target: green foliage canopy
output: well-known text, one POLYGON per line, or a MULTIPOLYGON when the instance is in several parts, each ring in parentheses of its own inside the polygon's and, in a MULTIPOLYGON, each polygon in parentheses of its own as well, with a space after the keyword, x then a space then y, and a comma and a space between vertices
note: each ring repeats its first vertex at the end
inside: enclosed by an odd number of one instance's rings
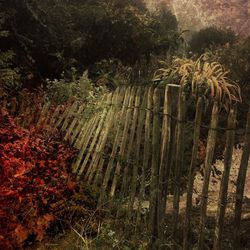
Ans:
POLYGON ((206 49, 213 49, 219 46, 225 45, 226 43, 230 43, 234 42, 236 38, 233 32, 229 31, 225 31, 220 29, 216 27, 209 27, 202 29, 199 31, 194 33, 189 43, 191 51, 199 55, 200 55, 205 52, 206 49))
POLYGON ((26 48, 35 60, 38 68, 42 75, 50 78, 59 77, 62 72, 73 67, 82 70, 91 65, 104 59, 115 58, 120 60, 126 64, 134 64, 142 58, 149 60, 152 54, 164 53, 178 44, 175 41, 179 38, 177 30, 177 22, 175 16, 170 12, 165 9, 152 13, 147 10, 142 0, 113 0, 109 1, 97 0, 71 0, 65 1, 59 0, 27 0, 25 1, 13 0, 5 3, 5 8, 11 8, 17 11, 12 21, 11 30, 19 43, 26 48))

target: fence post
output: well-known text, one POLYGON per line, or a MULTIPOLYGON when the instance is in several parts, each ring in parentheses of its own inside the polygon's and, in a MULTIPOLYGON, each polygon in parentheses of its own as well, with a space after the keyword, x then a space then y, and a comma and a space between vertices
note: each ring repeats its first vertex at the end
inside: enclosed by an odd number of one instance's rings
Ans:
POLYGON ((194 183, 195 174, 195 170, 197 162, 198 148, 200 133, 200 129, 202 116, 203 106, 203 101, 202 97, 199 97, 197 102, 196 105, 196 112, 194 129, 193 140, 193 144, 191 161, 189 169, 188 178, 187 197, 186 206, 186 210, 184 227, 183 248, 185 250, 189 249, 189 241, 191 222, 192 202, 193 189, 194 183))
POLYGON ((206 219, 207 205, 208 195, 209 183, 211 171, 211 167, 214 154, 214 150, 216 141, 217 130, 219 114, 219 107, 217 102, 214 102, 211 118, 210 129, 209 129, 206 153, 204 176, 204 180, 203 185, 201 199, 201 208, 200 229, 200 233, 198 243, 198 248, 199 250, 203 250, 204 248, 205 231, 206 219))
POLYGON ((174 173, 174 187, 173 208, 173 235, 176 235, 178 228, 179 211, 180 189, 180 184, 181 172, 183 168, 184 152, 184 143, 185 139, 184 136, 185 122, 184 124, 185 116, 185 94, 181 88, 179 92, 178 103, 178 114, 176 142, 175 166, 174 173))
POLYGON ((150 197, 149 220, 149 226, 151 234, 151 242, 153 249, 157 243, 158 233, 157 217, 158 193, 159 183, 158 185, 159 175, 159 167, 160 145, 160 121, 159 117, 160 105, 160 91, 157 87, 154 91, 153 102, 154 106, 153 107, 153 126, 152 149, 152 161, 151 170, 150 193, 150 197))
POLYGON ((250 152, 250 107, 249 109, 247 119, 246 131, 245 135, 243 152, 240 165, 237 181, 236 196, 235 208, 234 227, 234 244, 233 242, 234 249, 238 249, 239 248, 240 234, 241 214, 242 210, 243 197, 246 178, 247 171, 250 152))

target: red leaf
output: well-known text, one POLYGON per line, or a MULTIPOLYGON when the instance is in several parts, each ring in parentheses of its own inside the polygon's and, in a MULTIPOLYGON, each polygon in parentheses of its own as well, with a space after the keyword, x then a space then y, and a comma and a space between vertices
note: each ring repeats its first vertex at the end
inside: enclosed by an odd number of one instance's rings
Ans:
POLYGON ((17 225, 17 227, 15 229, 15 234, 19 243, 20 243, 24 242, 27 238, 29 234, 28 230, 23 226, 21 225, 17 225))

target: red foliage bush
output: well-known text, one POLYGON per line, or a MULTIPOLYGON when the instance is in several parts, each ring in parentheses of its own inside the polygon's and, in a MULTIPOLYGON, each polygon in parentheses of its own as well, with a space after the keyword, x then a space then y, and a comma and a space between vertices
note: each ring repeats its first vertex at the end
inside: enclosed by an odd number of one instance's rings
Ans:
POLYGON ((61 199, 71 195, 74 190, 75 184, 69 173, 69 166, 75 154, 75 150, 63 143, 60 135, 56 133, 52 135, 32 128, 28 130, 22 128, 16 125, 6 112, 0 110, 0 207, 0 249, 16 249, 21 248, 27 239, 33 236, 37 240, 42 240, 46 230, 51 222, 56 219, 51 210, 50 205, 61 199))

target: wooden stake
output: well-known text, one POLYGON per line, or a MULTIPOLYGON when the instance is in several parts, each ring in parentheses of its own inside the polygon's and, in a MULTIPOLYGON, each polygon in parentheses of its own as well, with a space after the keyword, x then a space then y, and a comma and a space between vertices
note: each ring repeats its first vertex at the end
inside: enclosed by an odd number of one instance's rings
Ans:
POLYGON ((145 198, 145 186, 146 172, 148 171, 150 162, 149 163, 149 158, 151 150, 150 137, 151 139, 152 129, 151 121, 152 119, 153 95, 153 91, 154 91, 153 87, 151 87, 145 91, 144 98, 145 101, 144 106, 146 107, 145 114, 146 112, 145 126, 144 143, 143 156, 143 160, 141 170, 142 171, 141 175, 140 188, 138 200, 137 221, 137 225, 139 224, 141 217, 141 212, 142 208, 141 206, 145 198))
POLYGON ((213 106, 212 114, 211 119, 210 129, 209 129, 207 145, 205 164, 204 178, 202 191, 201 202, 201 208, 200 229, 200 233, 198 243, 198 248, 199 250, 203 250, 204 248, 205 233, 206 219, 207 206, 208 196, 209 182, 210 178, 212 161, 213 159, 216 140, 218 122, 219 114, 219 109, 218 104, 216 101, 213 106))
POLYGON ((120 119, 118 121, 115 139, 114 141, 112 150, 109 161, 104 177, 103 183, 99 200, 99 204, 101 204, 103 201, 110 177, 111 173, 112 172, 115 158, 117 152, 122 131, 122 127, 123 123, 125 120, 125 114, 128 103, 131 90, 130 86, 129 88, 127 88, 125 92, 125 96, 123 101, 122 110, 120 115, 120 119))
POLYGON ((189 169, 188 178, 187 198, 186 205, 186 212, 185 217, 184 232, 183 249, 185 250, 189 249, 189 241, 191 228, 192 204, 193 189, 194 183, 195 173, 196 163, 197 165, 198 147, 199 143, 200 131, 201 122, 203 109, 203 102, 202 97, 199 97, 197 102, 196 105, 196 112, 194 129, 193 140, 193 144, 191 162, 189 169))
POLYGON ((139 111, 141 100, 141 95, 142 91, 141 87, 138 87, 136 95, 135 106, 132 125, 130 135, 129 144, 126 161, 128 162, 131 160, 131 156, 130 156, 133 149, 134 144, 135 146, 135 161, 133 164, 131 174, 131 181, 129 180, 128 175, 128 167, 130 166, 126 166, 123 178, 124 184, 122 187, 122 191, 123 195, 126 191, 131 190, 127 193, 130 196, 128 208, 128 220, 130 221, 136 194, 137 181, 138 177, 138 171, 140 155, 140 150, 141 138, 143 122, 143 117, 139 111), (136 123, 137 125, 137 132, 136 129, 136 123), (136 138, 135 135, 135 131, 136 133, 136 138), (139 121, 138 119, 139 116, 139 121))
POLYGON ((236 119, 236 113, 234 109, 231 109, 228 118, 228 127, 224 157, 224 170, 221 183, 220 190, 218 205, 218 209, 217 213, 215 231, 215 235, 213 247, 214 250, 220 250, 224 224, 224 220, 227 203, 228 186, 231 166, 233 151, 234 141, 235 137, 236 119))
POLYGON ((112 183, 110 194, 111 198, 112 197, 114 196, 118 181, 120 177, 121 167, 121 160, 124 159, 125 159, 125 150, 127 142, 129 128, 130 122, 131 124, 132 106, 134 105, 135 93, 135 87, 132 87, 131 93, 130 96, 129 103, 128 107, 126 111, 126 115, 125 122, 123 130, 122 139, 120 145, 119 155, 118 157, 119 159, 116 166, 115 171, 114 177, 112 183))
POLYGON ((159 232, 156 230, 158 229, 157 220, 158 191, 159 185, 158 181, 159 181, 159 170, 160 142, 160 121, 159 117, 160 117, 159 113, 160 109, 160 92, 158 88, 157 87, 154 91, 153 102, 154 103, 153 108, 153 126, 152 149, 152 159, 151 172, 150 193, 150 197, 149 220, 149 226, 151 234, 151 241, 152 247, 155 247, 155 243, 158 237, 159 232))
MULTIPOLYGON (((135 163, 131 164, 131 159, 132 161, 131 154, 132 150, 135 143, 134 140, 135 138, 136 126, 138 122, 138 119, 141 94, 141 87, 138 87, 136 93, 135 103, 133 113, 132 123, 131 125, 128 143, 128 147, 126 155, 125 160, 127 164, 125 166, 122 180, 121 193, 121 197, 123 197, 128 191, 130 185, 133 185, 133 180, 132 183, 128 183, 129 181, 129 170, 131 175, 131 173, 130 169, 133 165, 133 169, 136 168, 136 164, 135 163)), ((137 179, 137 173, 134 169, 136 176, 135 178, 137 179)), ((129 192, 131 198, 132 195, 131 192, 129 192)), ((132 179, 134 177, 132 172, 132 179)))
POLYGON ((114 97, 114 102, 109 114, 107 115, 105 129, 103 130, 96 147, 96 149, 94 153, 93 158, 89 166, 90 171, 91 175, 90 178, 86 175, 85 178, 90 183, 91 180, 93 175, 96 171, 99 171, 98 166, 99 162, 103 155, 102 153, 103 153, 106 143, 108 139, 109 132, 114 126, 114 117, 116 117, 119 121, 120 110, 120 106, 123 101, 124 97, 124 93, 123 88, 118 88, 117 91, 117 96, 114 97))
POLYGON ((183 169, 184 159, 184 151, 185 139, 184 135, 185 123, 185 94, 181 88, 179 93, 178 110, 178 118, 177 125, 176 152, 175 159, 174 180, 174 187, 173 208, 174 211, 173 216, 173 232, 175 236, 176 234, 178 229, 179 215, 179 211, 180 191, 180 187, 181 173, 183 169))
POLYGON ((158 221, 158 226, 159 236, 160 240, 163 240, 164 228, 164 221, 166 210, 167 190, 170 171, 170 164, 168 164, 170 155, 170 150, 171 144, 170 146, 171 138, 171 88, 167 85, 165 89, 164 106, 164 114, 162 127, 161 140, 161 152, 160 159, 159 178, 158 209, 158 213, 157 217, 158 221))
POLYGON ((75 117, 73 117, 73 119, 68 129, 67 130, 67 131, 64 138, 66 140, 70 140, 71 142, 71 136, 72 132, 75 127, 75 126, 79 120, 79 118, 83 111, 84 107, 84 105, 81 105, 76 113, 75 117))

